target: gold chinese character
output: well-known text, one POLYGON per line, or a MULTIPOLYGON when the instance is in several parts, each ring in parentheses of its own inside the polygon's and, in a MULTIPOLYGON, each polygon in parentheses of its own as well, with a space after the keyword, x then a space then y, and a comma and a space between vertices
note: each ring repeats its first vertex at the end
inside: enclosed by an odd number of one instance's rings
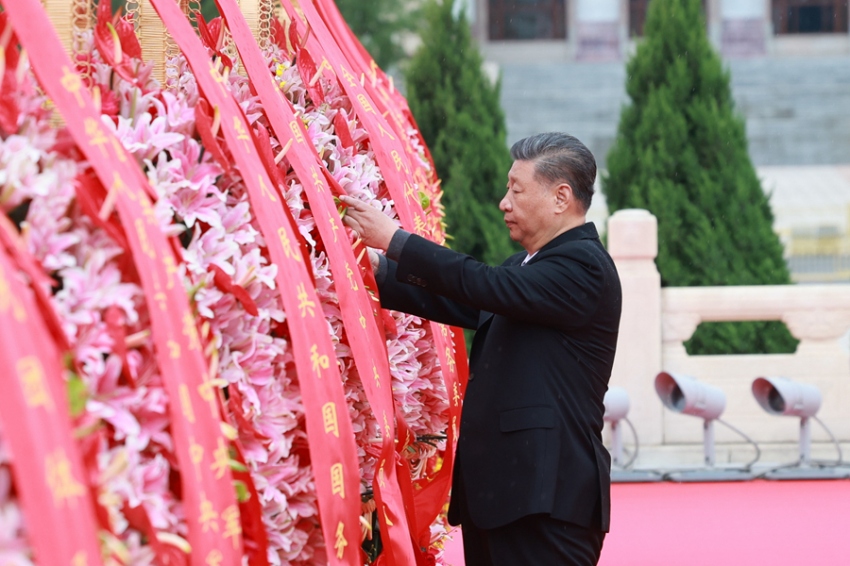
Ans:
POLYGON ((99 148, 103 157, 108 157, 109 153, 104 145, 110 142, 103 132, 99 123, 95 118, 87 117, 84 121, 84 127, 90 143, 99 148))
POLYGON ((426 229, 425 231, 426 226, 425 223, 420 214, 416 214, 414 218, 415 232, 416 234, 425 236, 426 229))
POLYGON ((454 392, 453 397, 455 405, 456 406, 458 406, 460 401, 461 397, 459 390, 459 385, 456 381, 453 386, 453 390, 454 392))
POLYGON ((397 171, 401 171, 403 169, 406 174, 409 174, 409 170, 407 166, 403 161, 401 156, 397 150, 392 150, 391 155, 395 164, 397 171))
POLYGON ((316 305, 314 301, 309 300, 305 285, 304 283, 300 283, 296 288, 297 294, 297 298, 299 302, 300 317, 305 318, 309 312, 310 317, 315 317, 315 309, 316 305))
POLYGON ((152 259, 156 259, 156 254, 148 239, 148 236, 144 222, 141 218, 137 218, 134 223, 141 248, 143 253, 152 259))
POLYGON ((377 388, 380 388, 380 377, 378 372, 374 363, 373 364, 373 377, 377 388))
POLYGON ((318 347, 315 343, 311 348, 311 356, 312 368, 319 378, 322 378, 321 371, 329 368, 329 357, 326 355, 319 355, 318 351, 318 347))
POLYGON ((159 282, 158 272, 155 269, 151 274, 153 278, 154 294, 154 299, 157 303, 160 310, 164 312, 168 309, 167 300, 167 296, 162 290, 162 288, 159 282))
POLYGON ((368 113, 375 113, 374 110, 364 93, 359 93, 356 97, 362 108, 368 113))
POLYGON ((343 522, 339 522, 336 532, 336 539, 334 547, 337 552, 337 558, 342 559, 346 547, 348 543, 344 536, 344 526, 343 522))
POLYGON ((323 406, 322 411, 324 426, 324 432, 332 434, 338 438, 339 434, 336 406, 334 402, 328 402, 323 406))
POLYGON ((386 412, 384 411, 382 415, 383 417, 384 427, 384 431, 387 438, 391 438, 392 436, 392 431, 388 421, 388 418, 386 412))
POLYGON ((338 242, 337 232, 339 229, 335 222, 335 218, 334 217, 329 215, 329 220, 331 228, 332 227, 334 238, 334 242, 338 242))
POLYGON ((251 143, 251 138, 246 131, 242 122, 238 116, 233 116, 233 125, 238 140, 242 140, 245 148, 246 153, 251 153, 250 147, 251 143))
POLYGON ((359 320, 362 327, 364 329, 366 328, 367 320, 363 314, 361 310, 360 312, 359 310, 360 316, 359 320))
POLYGON ((219 530, 218 519, 219 515, 215 510, 212 502, 206 499, 205 495, 202 491, 201 497, 199 521, 202 523, 202 533, 211 530, 217 533, 219 530))
POLYGON ((383 461, 381 465, 379 468, 378 472, 378 476, 379 486, 381 487, 385 487, 386 485, 386 477, 384 469, 384 465, 383 461))
POLYGON ((293 259, 297 262, 301 262, 301 255, 294 250, 290 239, 287 232, 286 227, 280 227, 278 230, 278 235, 282 245, 285 256, 287 258, 293 259))
POLYGON ((20 322, 24 322, 27 317, 26 312, 20 302, 19 298, 12 293, 10 282, 6 277, 6 273, 0 268, 0 313, 6 314, 11 309, 13 315, 16 321, 20 322))
POLYGON ((27 405, 32 408, 40 406, 49 411, 53 411, 54 404, 46 383, 44 371, 40 361, 36 356, 27 356, 18 360, 16 364, 16 371, 22 386, 27 405))
POLYGON ((457 416, 453 416, 451 424, 453 436, 455 438, 457 438, 458 433, 457 422, 457 416))
POLYGON ((207 566, 220 566, 224 559, 223 554, 218 549, 212 549, 208 554, 205 560, 207 566))
POLYGON ((86 553, 83 551, 78 551, 73 557, 71 561, 71 566, 87 566, 88 562, 86 553))
POLYGON ((312 174, 311 175, 314 185, 319 193, 323 192, 325 186, 324 182, 320 177, 318 170, 315 166, 311 166, 311 170, 312 174))
POLYGON ((454 359, 453 354, 450 347, 446 346, 445 350, 445 354, 447 362, 448 367, 450 372, 453 373, 455 372, 455 363, 454 359))
MULTIPOLYGON (((198 392, 200 396, 209 406, 211 413, 214 417, 218 417, 218 407, 216 400, 217 387, 215 383, 211 381, 203 381, 198 387, 198 392)), ((217 360, 217 353, 213 353, 213 357, 217 360)))
POLYGON ((68 66, 63 65, 62 70, 63 75, 60 81, 61 84, 65 90, 74 96, 80 108, 85 108, 84 100, 80 92, 83 87, 82 80, 78 74, 70 70, 68 66))
POLYGON ((395 137, 388 131, 383 127, 383 125, 379 122, 378 124, 379 130, 383 138, 384 137, 389 137, 390 139, 391 140, 395 140, 395 137))
POLYGON ((304 137, 302 133, 301 128, 296 120, 292 120, 289 125, 291 131, 295 142, 300 144, 304 143, 304 137))
POLYGON ((405 202, 409 203, 411 198, 415 199, 415 194, 414 187, 408 181, 404 181, 404 190, 405 202))
POLYGON ((204 456, 204 450, 203 446, 199 444, 195 441, 194 437, 190 437, 189 444, 189 452, 190 458, 196 470, 196 473, 200 474, 200 464, 203 460, 204 456))
MULTIPOLYGON (((359 288, 354 278, 354 272, 347 261, 345 265, 346 267, 346 272, 347 278, 353 291, 358 291, 359 288)), ((361 315, 362 317, 362 312, 361 315)))
POLYGON ((182 411, 184 416, 190 423, 194 423, 196 419, 194 413, 193 405, 191 400, 189 388, 185 383, 181 383, 178 387, 182 411))
POLYGON ((177 359, 180 357, 181 353, 180 345, 176 341, 169 339, 167 343, 169 350, 169 357, 172 359, 177 359))
POLYGON ((225 526, 222 535, 225 539, 232 538, 233 546, 234 549, 238 549, 239 542, 242 532, 241 523, 241 519, 238 507, 235 505, 229 505, 221 514, 221 518, 225 521, 225 526))
POLYGON ((170 255, 165 255, 163 259, 167 276, 166 288, 170 290, 174 288, 175 284, 175 276, 179 275, 180 271, 178 267, 174 258, 170 255))
POLYGON ((388 526, 393 526, 394 524, 390 519, 388 514, 387 511, 387 506, 383 504, 384 517, 385 521, 388 526))
POLYGON ((356 87, 357 83, 356 79, 351 72, 350 73, 344 65, 340 65, 341 70, 344 78, 348 83, 350 87, 356 87))
POLYGON ((187 337, 189 342, 188 347, 191 350, 200 350, 200 341, 196 325, 191 313, 187 311, 183 317, 183 335, 187 337))
POLYGON ((339 495, 341 499, 345 499, 344 482, 344 469, 342 463, 338 463, 331 466, 330 472, 331 474, 331 486, 333 495, 339 495))
POLYGON ((258 177, 261 193, 264 197, 268 198, 272 202, 277 202, 277 199, 273 193, 268 187, 264 181, 262 175, 258 175, 258 177))
POLYGON ((213 463, 211 467, 216 479, 220 479, 224 477, 226 471, 229 467, 230 456, 228 448, 220 436, 217 440, 217 447, 213 453, 213 463))
POLYGON ((150 226, 158 226, 158 223, 155 212, 150 202, 146 196, 142 196, 139 200, 139 206, 142 212, 142 215, 150 226))
POLYGON ((69 500, 71 508, 76 507, 76 498, 83 496, 85 493, 85 487, 73 477, 73 473, 71 467, 71 463, 61 448, 48 455, 45 460, 47 482, 52 494, 55 506, 59 506, 69 500))

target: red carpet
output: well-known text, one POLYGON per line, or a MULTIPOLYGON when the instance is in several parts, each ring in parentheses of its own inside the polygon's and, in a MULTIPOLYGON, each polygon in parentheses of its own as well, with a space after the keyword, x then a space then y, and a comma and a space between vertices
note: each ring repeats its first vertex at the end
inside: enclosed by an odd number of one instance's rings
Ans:
MULTIPOLYGON (((753 482, 687 484, 662 483, 656 484, 615 484, 612 488, 612 529, 605 541, 600 566, 850 566, 850 480, 834 481, 782 482, 759 481, 753 482)), ((460 536, 446 550, 446 565, 463 566, 460 536)))

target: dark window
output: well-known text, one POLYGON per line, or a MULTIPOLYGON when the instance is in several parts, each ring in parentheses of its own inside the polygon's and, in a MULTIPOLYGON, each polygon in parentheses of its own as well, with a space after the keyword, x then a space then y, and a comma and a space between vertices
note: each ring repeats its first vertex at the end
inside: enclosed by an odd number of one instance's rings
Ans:
POLYGON ((772 12, 774 31, 777 34, 832 33, 848 33, 848 0, 773 0, 773 8, 772 12))
POLYGON ((646 15, 647 7, 649 0, 629 0, 629 28, 630 36, 642 36, 646 15))
POLYGON ((489 39, 494 40, 523 40, 546 39, 562 39, 566 37, 566 27, 565 0, 489 0, 489 39))
MULTIPOLYGON (((629 0, 629 31, 631 37, 642 36, 646 17, 647 9, 650 0, 629 0)), ((705 0, 703 0, 702 3, 703 13, 705 13, 705 0)))

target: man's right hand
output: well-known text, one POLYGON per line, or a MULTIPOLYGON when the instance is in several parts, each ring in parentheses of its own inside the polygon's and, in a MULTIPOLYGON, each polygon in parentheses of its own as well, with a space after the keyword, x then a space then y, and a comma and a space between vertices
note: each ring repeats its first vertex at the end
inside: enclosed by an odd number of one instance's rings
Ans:
POLYGON ((394 234, 398 228, 394 221, 388 217, 381 211, 363 202, 349 196, 340 196, 340 201, 347 206, 346 213, 343 219, 344 224, 353 229, 366 246, 386 251, 394 234))

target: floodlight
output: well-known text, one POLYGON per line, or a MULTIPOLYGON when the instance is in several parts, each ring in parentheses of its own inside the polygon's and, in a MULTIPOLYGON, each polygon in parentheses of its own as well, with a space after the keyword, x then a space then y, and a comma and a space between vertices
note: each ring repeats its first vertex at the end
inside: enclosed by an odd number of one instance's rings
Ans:
POLYGON ((616 482, 641 482, 660 481, 663 477, 656 472, 635 470, 630 469, 638 454, 639 446, 637 434, 633 426, 626 416, 630 408, 630 403, 627 391, 621 387, 611 386, 604 396, 604 411, 603 419, 611 424, 612 438, 612 464, 619 469, 611 469, 611 481, 616 482), (635 445, 634 452, 628 461, 624 463, 623 454, 622 425, 623 421, 631 429, 635 445))
POLYGON ((612 435, 612 450, 613 462, 615 465, 623 467, 622 427, 619 421, 624 420, 629 410, 630 405, 628 394, 625 389, 618 387, 610 387, 605 394, 603 402, 605 411, 603 417, 605 421, 611 423, 612 435))
POLYGON ((699 417, 709 422, 719 417, 725 409, 726 400, 724 392, 718 388, 700 382, 690 376, 661 372, 655 379, 655 388, 664 405, 669 409, 678 412, 699 417))
POLYGON ((718 421, 735 431, 756 447, 756 459, 746 466, 746 470, 757 460, 760 453, 757 445, 746 435, 739 430, 719 419, 726 406, 726 397, 723 391, 718 388, 701 382, 690 376, 665 372, 661 372, 655 378, 655 389, 665 407, 675 412, 695 416, 703 419, 703 434, 704 462, 707 470, 694 470, 667 474, 667 478, 679 481, 729 481, 749 479, 753 476, 747 471, 714 469, 715 461, 714 422, 718 421))
POLYGON ((834 464, 841 465, 843 460, 840 447, 829 429, 815 416, 822 404, 822 396, 818 388, 812 385, 794 381, 786 377, 759 377, 752 382, 752 392, 759 405, 768 413, 779 416, 794 416, 800 418, 799 448, 801 458, 793 466, 772 470, 764 475, 770 479, 804 479, 846 477, 848 472, 838 472, 834 469, 813 467, 811 457, 811 419, 816 420, 832 438, 838 450, 839 460, 834 464))

